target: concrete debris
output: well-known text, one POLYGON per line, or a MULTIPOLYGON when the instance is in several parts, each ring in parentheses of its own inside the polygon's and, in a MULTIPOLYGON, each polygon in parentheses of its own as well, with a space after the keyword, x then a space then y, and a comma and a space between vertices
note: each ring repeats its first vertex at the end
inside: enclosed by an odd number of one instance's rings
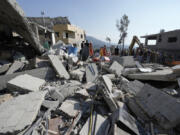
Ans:
POLYGON ((7 74, 11 74, 22 68, 23 68, 24 64, 24 63, 19 61, 15 61, 6 73, 7 74))
POLYGON ((26 127, 32 124, 34 120, 35 120, 38 113, 38 111, 44 99, 46 92, 35 92, 28 94, 19 96, 15 98, 5 102, 0 105, 0 111, 1 109, 0 116, 0 134, 17 134, 26 127))
POLYGON ((113 111, 112 117, 113 121, 115 121, 120 128, 123 127, 124 127, 123 131, 124 130, 129 133, 132 134, 134 134, 139 135, 139 131, 136 123, 136 119, 132 116, 123 108, 119 108, 119 109, 114 112, 113 111))
MULTIPOLYGON (((158 135, 162 134, 173 135, 180 135, 180 129, 180 65, 171 67, 156 63, 143 63, 142 61, 148 61, 148 59, 142 59, 141 56, 127 56, 129 53, 123 52, 126 56, 120 56, 111 54, 103 48, 101 50, 102 55, 107 55, 100 57, 89 43, 85 43, 86 52, 92 54, 84 57, 79 49, 79 45, 67 45, 59 40, 55 45, 55 37, 52 35, 59 34, 50 27, 54 27, 50 18, 46 17, 42 18, 29 18, 29 20, 25 17, 23 11, 16 2, 15 0, 0 0, 0 60, 0 134, 5 135, 93 135, 117 135, 121 134, 126 135, 158 135), (48 27, 43 26, 43 18, 46 22, 48 27), (53 44, 50 44, 51 40, 53 44)), ((71 25, 66 17, 57 17, 54 21, 64 25, 71 25)), ((118 48, 116 48, 115 54, 118 54, 118 48)))
POLYGON ((116 75, 120 76, 122 71, 123 71, 123 66, 121 66, 118 62, 114 61, 110 68, 111 71, 112 69, 112 73, 113 71, 116 75))
POLYGON ((108 127, 109 121, 107 120, 103 117, 95 112, 92 116, 92 119, 89 118, 83 127, 80 132, 80 135, 84 135, 90 132, 91 133, 93 133, 95 135, 105 135, 106 128, 108 127), (91 125, 91 128, 88 127, 91 125))
POLYGON ((2 90, 6 88, 7 88, 7 82, 20 75, 26 74, 42 79, 51 79, 55 77, 55 73, 51 68, 47 67, 43 68, 39 68, 30 70, 22 71, 24 72, 19 72, 7 75, 4 75, 0 76, 0 90, 2 90))
POLYGON ((176 76, 173 74, 173 70, 169 68, 170 69, 158 70, 154 71, 156 72, 146 73, 139 73, 129 74, 126 76, 130 79, 142 80, 146 80, 161 81, 174 81, 176 80, 176 76))
POLYGON ((6 64, 0 65, 0 74, 5 73, 9 68, 11 64, 12 63, 10 63, 6 64))
POLYGON ((77 80, 81 82, 83 81, 83 79, 85 72, 85 68, 81 67, 82 68, 79 68, 75 70, 73 70, 70 72, 71 78, 77 80))
POLYGON ((32 92, 39 91, 41 86, 45 83, 45 80, 40 79, 29 75, 27 74, 22 75, 18 76, 11 80, 7 83, 7 88, 10 90, 18 91, 23 93, 26 92, 32 92))
POLYGON ((112 58, 111 56, 112 61, 116 61, 120 64, 125 68, 132 68, 136 66, 136 64, 132 56, 125 56, 121 57, 117 56, 113 56, 112 58))
POLYGON ((81 109, 81 104, 77 101, 73 99, 68 99, 66 100, 62 103, 62 104, 59 109, 60 110, 67 114, 69 115, 67 116, 73 117, 77 116, 78 113, 81 109))
POLYGON ((59 77, 63 78, 68 79, 70 78, 69 74, 64 67, 62 63, 58 58, 57 56, 53 55, 48 55, 48 56, 50 60, 50 61, 55 69, 59 76, 59 77))
POLYGON ((5 95, 0 95, 0 104, 2 104, 2 103, 7 101, 13 98, 14 97, 10 94, 3 94, 5 95))
POLYGON ((86 80, 87 82, 91 82, 95 81, 96 77, 97 79, 98 74, 98 70, 96 64, 92 63, 91 63, 87 65, 86 68, 86 80))
POLYGON ((135 99, 138 104, 149 117, 152 118, 156 119, 160 126, 161 126, 166 129, 169 129, 176 126, 180 121, 180 116, 177 114, 179 114, 180 106, 179 100, 163 92, 162 91, 147 84, 145 84, 143 88, 141 90, 136 96, 135 99))

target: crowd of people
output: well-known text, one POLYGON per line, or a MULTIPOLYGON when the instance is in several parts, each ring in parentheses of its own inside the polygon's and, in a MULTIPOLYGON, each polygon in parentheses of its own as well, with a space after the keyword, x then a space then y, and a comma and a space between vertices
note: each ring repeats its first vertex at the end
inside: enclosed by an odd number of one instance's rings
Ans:
MULTIPOLYGON (((112 55, 121 56, 127 56, 131 53, 129 53, 129 49, 125 48, 126 49, 119 49, 119 46, 111 46, 109 51, 107 51, 106 45, 105 45, 98 50, 94 50, 93 45, 92 43, 87 41, 83 41, 81 44, 81 46, 79 54, 78 53, 78 49, 76 44, 72 44, 74 45, 68 48, 68 54, 74 54, 75 56, 79 56, 79 59, 83 61, 86 61, 89 57, 93 58, 94 61, 97 61, 103 58, 104 60, 104 57, 108 57, 112 55)), ((140 62, 143 63, 148 63, 152 62, 153 63, 157 63, 166 64, 167 61, 171 61, 173 60, 173 56, 169 56, 163 52, 161 51, 153 51, 149 49, 145 48, 142 48, 138 47, 138 48, 133 49, 131 55, 140 62)))

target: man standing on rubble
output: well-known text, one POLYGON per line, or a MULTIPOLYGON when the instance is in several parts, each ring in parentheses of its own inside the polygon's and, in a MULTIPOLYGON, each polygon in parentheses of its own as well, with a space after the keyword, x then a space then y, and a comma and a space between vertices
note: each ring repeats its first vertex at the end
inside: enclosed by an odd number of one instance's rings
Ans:
POLYGON ((89 44, 87 40, 83 48, 82 49, 82 61, 86 61, 88 59, 89 55, 89 44))

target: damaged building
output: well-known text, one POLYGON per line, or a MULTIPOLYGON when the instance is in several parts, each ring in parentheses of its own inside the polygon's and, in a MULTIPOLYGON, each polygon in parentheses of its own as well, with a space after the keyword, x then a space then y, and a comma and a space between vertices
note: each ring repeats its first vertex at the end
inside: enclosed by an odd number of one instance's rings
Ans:
POLYGON ((0 15, 3 19, 0 22, 0 31, 1 37, 0 43, 2 47, 0 61, 0 135, 180 135, 180 129, 180 65, 171 67, 155 63, 140 63, 132 56, 109 56, 109 61, 103 60, 96 62, 90 57, 85 61, 81 61, 78 57, 69 55, 66 50, 57 43, 44 53, 44 49, 40 43, 44 36, 40 37, 46 31, 50 40, 53 34, 52 29, 39 24, 34 21, 28 21, 24 16, 22 11, 15 0, 0 0, 0 15), (6 7, 10 11, 6 13, 2 7, 6 7), (7 53, 11 50, 16 53, 7 53), (23 51, 29 51, 29 54, 23 51))

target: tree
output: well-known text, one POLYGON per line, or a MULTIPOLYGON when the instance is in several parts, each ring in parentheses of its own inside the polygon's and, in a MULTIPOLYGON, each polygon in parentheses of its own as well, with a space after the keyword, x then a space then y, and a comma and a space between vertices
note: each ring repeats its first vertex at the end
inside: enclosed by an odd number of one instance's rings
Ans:
POLYGON ((118 44, 122 44, 123 46, 122 50, 124 50, 125 37, 126 39, 128 32, 127 34, 128 27, 130 22, 127 15, 125 13, 120 20, 117 20, 116 26, 118 30, 120 33, 120 38, 118 44))
POLYGON ((110 37, 106 37, 106 41, 109 42, 109 45, 111 41, 110 37))

